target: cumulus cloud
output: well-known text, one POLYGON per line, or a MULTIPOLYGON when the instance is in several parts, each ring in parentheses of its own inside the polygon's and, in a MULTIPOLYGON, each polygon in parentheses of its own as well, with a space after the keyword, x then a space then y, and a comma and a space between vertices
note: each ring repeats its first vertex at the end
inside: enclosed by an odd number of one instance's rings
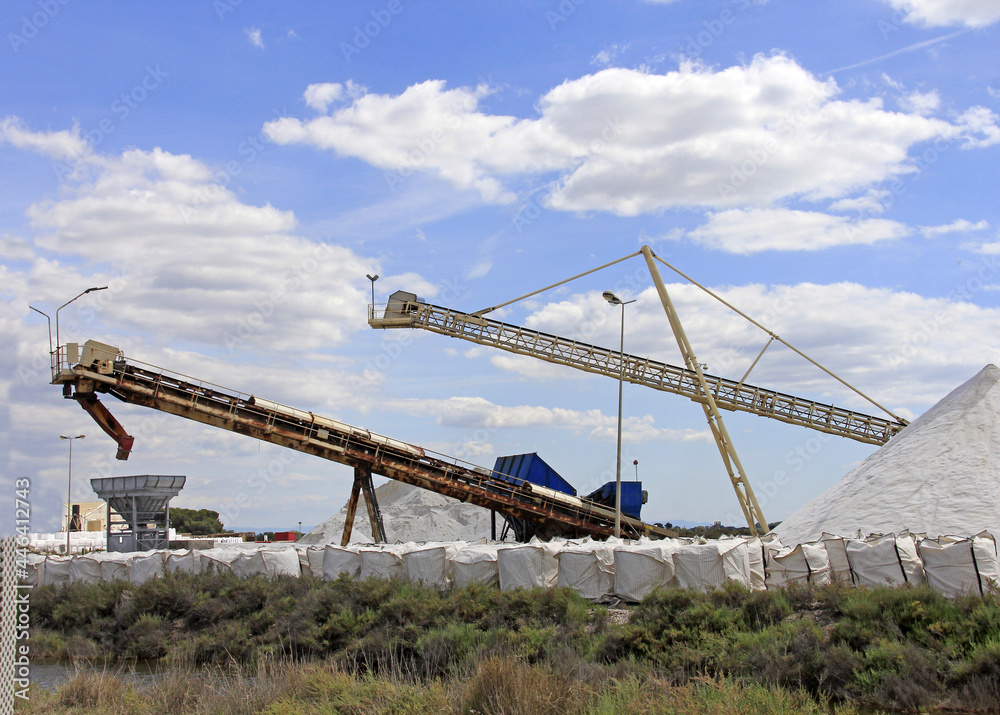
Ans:
POLYGON ((911 111, 885 111, 881 99, 842 100, 835 80, 817 78, 785 55, 756 56, 749 64, 717 70, 686 61, 677 70, 661 74, 613 67, 562 83, 539 98, 536 118, 489 114, 482 106, 490 91, 486 86, 449 88, 439 79, 412 85, 397 96, 366 93, 331 114, 308 120, 286 116, 265 124, 264 131, 277 143, 308 145, 361 159, 376 167, 402 175, 420 171, 435 175, 459 189, 476 191, 487 202, 513 201, 517 177, 556 175, 546 205, 565 211, 600 210, 631 216, 676 207, 733 208, 739 206, 767 206, 794 196, 810 200, 839 199, 915 169, 908 153, 913 146, 932 139, 960 140, 970 148, 997 142, 997 117, 982 107, 967 111, 954 123, 928 116, 934 93, 911 97, 911 111))
MULTIPOLYGON (((37 202, 25 211, 36 233, 34 244, 39 256, 30 269, 36 297, 64 296, 66 291, 59 265, 43 259, 48 251, 95 271, 98 266, 115 280, 116 289, 108 292, 114 298, 106 309, 117 325, 163 336, 166 341, 184 341, 225 348, 231 356, 254 346, 263 350, 294 342, 299 350, 341 344, 351 332, 364 328, 363 312, 356 307, 367 302, 368 285, 363 275, 378 271, 375 263, 346 248, 297 236, 295 215, 268 205, 255 206, 241 202, 230 189, 215 183, 210 167, 190 156, 154 150, 130 149, 117 156, 90 154, 81 159, 73 176, 67 178, 58 197, 37 202)), ((22 129, 20 144, 44 154, 51 153, 52 133, 34 133, 22 129)), ((25 247, 20 241, 4 240, 4 249, 24 259, 25 247)), ((421 290, 431 288, 421 279, 421 290)))
POLYGON ((903 237, 909 232, 905 225, 885 219, 853 219, 816 212, 782 209, 731 209, 710 215, 707 222, 687 235, 692 239, 705 247, 738 254, 747 254, 770 250, 796 251, 825 249, 833 246, 853 244, 866 244, 903 237))
POLYGON ((896 11, 902 14, 906 22, 926 27, 963 25, 972 28, 984 27, 1000 20, 1000 6, 993 0, 886 0, 896 11))
POLYGON ((307 105, 321 112, 325 112, 331 103, 340 98, 343 94, 343 85, 336 83, 315 83, 308 86, 303 95, 305 101, 307 105))

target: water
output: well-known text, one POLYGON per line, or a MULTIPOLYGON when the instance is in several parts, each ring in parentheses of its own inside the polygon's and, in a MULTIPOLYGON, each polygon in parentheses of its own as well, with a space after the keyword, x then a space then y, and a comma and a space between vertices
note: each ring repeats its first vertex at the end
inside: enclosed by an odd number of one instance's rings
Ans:
POLYGON ((111 665, 76 663, 69 661, 51 661, 47 662, 32 662, 30 666, 30 682, 47 691, 53 691, 80 672, 101 673, 111 674, 129 681, 137 685, 148 684, 163 676, 165 672, 154 665, 142 662, 125 665, 111 665))

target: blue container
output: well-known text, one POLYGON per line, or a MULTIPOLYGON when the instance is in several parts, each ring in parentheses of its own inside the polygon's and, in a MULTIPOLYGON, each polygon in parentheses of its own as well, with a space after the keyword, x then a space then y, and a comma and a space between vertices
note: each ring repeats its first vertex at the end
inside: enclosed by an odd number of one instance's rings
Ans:
POLYGON ((575 489, 535 453, 514 455, 498 457, 494 466, 493 477, 499 479, 516 483, 525 481, 574 496, 578 495, 575 489))
MULTIPOLYGON (((622 513, 637 519, 641 518, 640 514, 642 505, 644 503, 642 485, 640 481, 621 481, 622 513)), ((585 498, 613 509, 615 508, 616 482, 608 482, 585 498)))

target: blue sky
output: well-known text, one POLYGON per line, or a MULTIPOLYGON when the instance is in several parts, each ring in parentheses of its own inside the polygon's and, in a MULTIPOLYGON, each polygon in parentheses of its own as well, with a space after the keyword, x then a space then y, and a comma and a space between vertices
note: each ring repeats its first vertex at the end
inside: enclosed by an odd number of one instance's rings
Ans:
MULTIPOLYGON (((174 505, 219 509, 230 526, 318 524, 345 503, 352 481, 349 469, 108 399, 106 403, 138 440, 129 462, 114 462, 114 444, 48 381, 46 322, 28 304, 48 312, 91 285, 110 285, 62 312, 63 339, 112 342, 133 358, 336 418, 490 467, 498 455, 536 450, 583 493, 614 477, 616 383, 426 333, 372 331, 365 321, 372 272, 379 299, 402 287, 434 302, 472 311, 503 302, 636 251, 643 243, 893 410, 913 418, 997 357, 1000 245, 997 185, 1000 145, 999 9, 994 0, 860 0, 826 4, 766 1, 419 3, 401 1, 299 4, 212 2, 102 4, 37 0, 6 3, 0 15, 0 268, 3 287, 0 434, 7 494, 16 478, 31 478, 34 530, 55 530, 66 486, 66 433, 88 434, 74 449, 74 499, 92 499, 87 478, 101 474, 186 473, 189 483, 174 505)), ((626 476, 634 458, 650 496, 648 519, 740 522, 738 506, 697 404, 628 385, 624 392, 626 476)), ((626 309, 626 350, 676 363, 681 359, 644 267, 635 259, 497 312, 505 320, 604 345, 616 345, 620 317, 599 296, 608 287, 637 302, 626 309)), ((780 520, 831 485, 875 448, 750 416, 724 416, 768 520, 780 520)), ((676 276, 664 273, 696 354, 715 374, 740 379, 767 338, 676 276)), ((878 412, 786 350, 771 347, 748 381, 782 391, 878 412)))

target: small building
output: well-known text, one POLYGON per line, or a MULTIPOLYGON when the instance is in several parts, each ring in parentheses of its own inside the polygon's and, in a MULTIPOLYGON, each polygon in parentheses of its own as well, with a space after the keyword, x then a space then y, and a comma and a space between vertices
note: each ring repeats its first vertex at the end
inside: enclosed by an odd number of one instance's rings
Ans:
POLYGON ((76 531, 99 532, 106 531, 108 524, 108 512, 107 503, 103 501, 96 502, 71 502, 67 510, 67 504, 63 504, 61 519, 61 531, 76 531), (69 529, 67 529, 67 517, 70 517, 69 529))

